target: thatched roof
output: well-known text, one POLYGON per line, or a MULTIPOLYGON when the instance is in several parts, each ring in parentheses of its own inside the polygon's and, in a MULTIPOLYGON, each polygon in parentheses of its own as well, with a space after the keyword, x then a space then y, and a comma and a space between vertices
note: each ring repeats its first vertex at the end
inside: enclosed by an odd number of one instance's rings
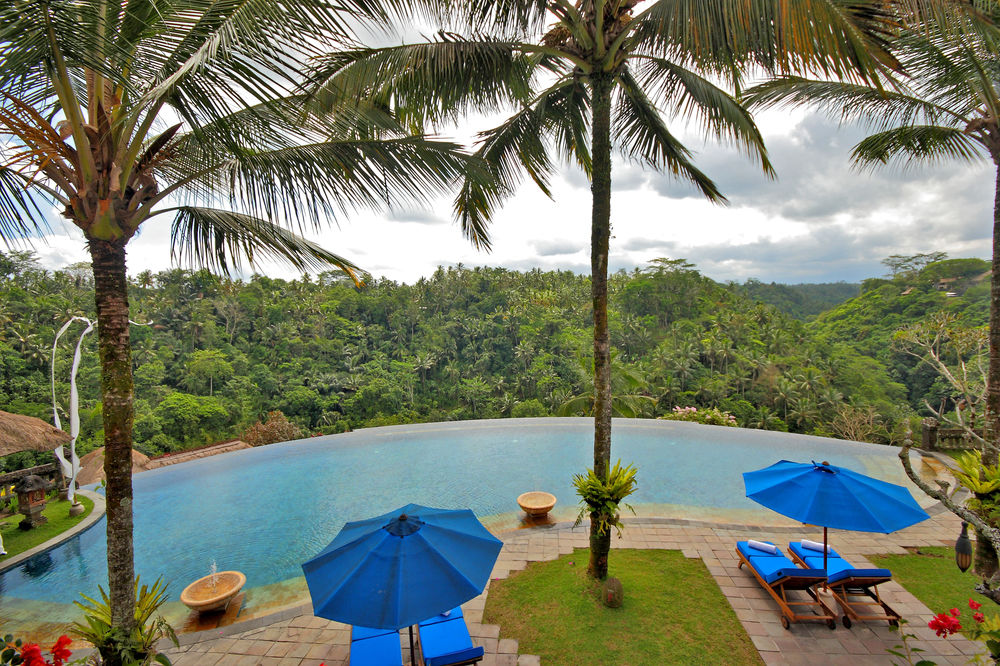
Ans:
MULTIPOLYGON (((77 485, 82 486, 98 482, 106 477, 103 467, 104 463, 104 447, 100 447, 83 456, 80 461, 80 469, 77 476, 77 485)), ((132 459, 132 474, 150 469, 150 462, 149 458, 134 448, 131 453, 132 459)))
POLYGON ((66 444, 71 440, 71 436, 40 419, 33 417, 0 411, 0 457, 22 451, 51 451, 61 444, 66 444))

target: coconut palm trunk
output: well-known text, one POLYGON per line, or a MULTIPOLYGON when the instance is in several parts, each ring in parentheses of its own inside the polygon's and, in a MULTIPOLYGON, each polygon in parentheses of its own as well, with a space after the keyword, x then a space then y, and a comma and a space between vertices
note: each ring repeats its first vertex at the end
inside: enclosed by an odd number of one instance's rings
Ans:
POLYGON ((94 276, 99 352, 101 367, 101 392, 105 445, 107 540, 107 559, 109 575, 109 594, 113 625, 130 633, 135 622, 134 566, 132 533, 133 519, 132 504, 131 463, 133 415, 133 383, 129 337, 129 311, 125 257, 125 241, 92 240, 89 244, 94 276))
MULTIPOLYGON (((610 125, 612 80, 606 76, 595 76, 592 80, 592 157, 593 161, 592 196, 591 282, 592 281, 594 361, 595 374, 594 391, 594 473, 599 478, 606 480, 610 463, 611 441, 611 379, 610 340, 608 324, 608 265, 610 229, 611 183, 611 156, 610 125)), ((601 532, 597 527, 598 521, 592 519, 590 530, 590 558, 588 570, 594 577, 601 579, 607 577, 608 555, 610 548, 610 531, 601 532)))
MULTIPOLYGON (((993 445, 983 447, 983 462, 992 465, 997 464, 1000 432, 1000 159, 1000 155, 991 150, 996 172, 993 224, 992 264, 989 323, 989 358, 987 376, 984 433, 985 441, 993 445)), ((992 579, 1000 569, 997 553, 988 537, 977 529, 974 571, 985 579, 992 579)))
MULTIPOLYGON (((795 65, 837 76, 850 73, 866 80, 894 60, 883 48, 884 36, 896 23, 878 0, 845 4, 832 0, 742 2, 738 0, 517 0, 434 3, 430 13, 449 26, 434 41, 374 49, 360 48, 316 60, 313 95, 321 101, 366 96, 397 105, 413 122, 452 123, 461 111, 476 108, 492 111, 516 109, 503 123, 480 134, 477 151, 493 179, 487 184, 465 181, 454 206, 463 230, 477 248, 490 249, 488 225, 503 200, 513 195, 525 173, 550 196, 549 182, 557 170, 553 155, 584 170, 591 179, 592 202, 591 269, 594 328, 594 475, 601 480, 609 475, 611 434, 611 370, 607 312, 610 223, 612 126, 615 149, 626 158, 689 183, 711 202, 726 202, 713 181, 693 164, 692 154, 670 130, 663 113, 693 120, 711 136, 741 148, 769 175, 774 175, 759 132, 741 103, 711 81, 714 76, 740 86, 743 65, 783 71, 795 65)), ((610 535, 599 538, 592 519, 590 573, 605 576, 610 535)), ((401 2, 414 11, 427 5, 423 0, 401 2)))
POLYGON ((182 0, 166 3, 126 0, 50 0, 0 4, 0 241, 25 244, 49 231, 42 201, 59 210, 84 234, 92 260, 97 313, 107 484, 107 556, 112 630, 101 653, 123 655, 135 641, 135 576, 132 535, 131 443, 134 414, 125 247, 142 226, 160 221, 171 224, 171 258, 226 274, 261 260, 277 260, 304 272, 340 267, 358 282, 357 266, 295 233, 324 227, 339 212, 429 198, 449 190, 459 176, 471 173, 469 157, 456 145, 413 134, 381 105, 360 104, 355 98, 317 112, 300 93, 307 62, 331 44, 353 43, 359 26, 387 27, 396 8, 379 0, 256 2, 217 3, 210 0, 182 0))
POLYGON ((988 464, 997 464, 997 451, 1000 444, 1000 154, 995 153, 992 158, 996 169, 993 223, 992 263, 989 326, 989 357, 985 414, 985 439, 994 445, 984 450, 984 462, 988 464))

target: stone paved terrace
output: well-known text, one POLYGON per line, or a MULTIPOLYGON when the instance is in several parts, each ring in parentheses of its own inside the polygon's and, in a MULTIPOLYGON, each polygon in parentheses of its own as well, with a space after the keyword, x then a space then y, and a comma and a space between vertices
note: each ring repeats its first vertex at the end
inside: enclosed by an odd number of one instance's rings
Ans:
MULTIPOLYGON (((789 631, 782 628, 777 606, 747 571, 738 568, 734 542, 748 538, 770 540, 781 545, 799 538, 822 539, 822 532, 797 528, 762 527, 697 523, 680 520, 637 519, 629 521, 621 539, 613 539, 614 548, 652 548, 681 550, 688 558, 702 558, 767 664, 891 664, 887 649, 899 643, 898 634, 890 631, 886 622, 859 622, 846 630, 840 623, 834 631, 819 623, 794 623, 789 631)), ((314 617, 308 603, 262 618, 212 631, 181 635, 181 646, 167 651, 176 666, 319 666, 342 666, 348 664, 350 627, 314 617)), ((939 512, 930 520, 888 536, 831 530, 831 540, 839 552, 858 567, 870 566, 866 554, 903 553, 905 547, 952 544, 959 531, 959 520, 948 512, 939 512)), ((563 526, 536 528, 501 534, 505 544, 493 572, 493 579, 503 578, 532 561, 550 560, 588 545, 586 527, 563 526)), ((933 613, 895 582, 880 586, 883 598, 909 621, 906 630, 919 638, 911 644, 926 651, 919 656, 944 664, 966 664, 980 645, 960 638, 939 639, 926 627, 933 613)), ((463 606, 473 641, 487 650, 482 666, 532 666, 540 663, 539 657, 521 653, 516 638, 504 635, 502 627, 481 623, 487 591, 463 606)), ((408 640, 405 630, 401 634, 401 645, 408 654, 408 640)), ((578 663, 589 663, 583 654, 578 663)))

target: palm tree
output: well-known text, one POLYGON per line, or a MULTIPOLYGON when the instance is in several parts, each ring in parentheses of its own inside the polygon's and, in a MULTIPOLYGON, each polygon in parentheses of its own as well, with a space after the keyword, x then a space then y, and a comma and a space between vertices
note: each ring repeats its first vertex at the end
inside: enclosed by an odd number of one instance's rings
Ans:
MULTIPOLYGON (((694 165, 691 152, 669 131, 660 110, 699 122, 712 137, 735 144, 771 173, 762 139, 748 112, 709 79, 714 76, 739 85, 744 64, 785 71, 798 67, 839 77, 857 71, 864 78, 884 64, 895 64, 881 47, 892 20, 879 1, 844 4, 833 0, 804 0, 794 3, 771 0, 654 0, 638 11, 639 0, 471 0, 460 2, 412 2, 431 5, 450 26, 489 37, 467 38, 443 31, 435 42, 337 53, 321 61, 315 75, 317 98, 330 103, 362 93, 407 110, 413 122, 450 120, 469 107, 495 111, 512 102, 518 109, 501 125, 482 134, 477 154, 485 158, 494 179, 489 186, 467 180, 457 200, 456 213, 466 234, 477 247, 489 249, 488 222, 503 199, 515 192, 522 170, 546 192, 554 167, 551 150, 584 170, 591 180, 591 290, 594 324, 594 474, 606 479, 610 461, 612 396, 607 304, 611 216, 612 136, 624 156, 692 183, 710 202, 725 202, 714 182, 694 165)), ((592 520, 590 572, 605 578, 610 534, 600 534, 592 520)))
MULTIPOLYGON (((875 131, 856 145, 851 156, 856 165, 868 168, 952 159, 969 162, 990 160, 995 173, 991 294, 989 321, 989 360, 986 389, 984 462, 995 464, 1000 453, 1000 90, 996 77, 1000 11, 996 3, 968 3, 975 6, 982 14, 940 15, 910 27, 897 39, 897 54, 906 77, 890 92, 863 85, 811 80, 799 77, 782 77, 748 90, 746 99, 750 105, 761 107, 795 104, 817 105, 844 119, 866 122, 875 131)), ((977 540, 976 572, 988 578, 1000 569, 989 539, 982 532, 977 540)))
MULTIPOLYGON (((891 93, 860 84, 811 80, 792 76, 783 77, 750 89, 745 96, 748 104, 758 107, 798 104, 816 105, 847 120, 860 120, 877 130, 854 147, 851 157, 857 166, 868 168, 955 159, 970 162, 991 160, 995 172, 992 281, 990 315, 990 360, 987 396, 987 440, 995 448, 1000 447, 1000 264, 1000 92, 996 79, 996 34, 987 26, 985 31, 965 30, 959 33, 931 21, 904 33, 898 40, 898 57, 907 76, 891 93)), ((989 19, 995 25, 1000 19, 1000 8, 991 3, 989 19)))
POLYGON ((149 0, 27 0, 0 4, 0 239, 15 244, 48 231, 43 208, 55 205, 83 234, 91 257, 96 300, 106 454, 108 558, 112 625, 128 636, 134 622, 131 487, 132 380, 129 339, 126 246, 143 225, 162 215, 172 219, 172 256, 225 272, 262 258, 285 260, 298 269, 338 267, 354 275, 353 264, 290 231, 320 227, 333 211, 435 192, 469 166, 453 145, 410 136, 394 118, 376 107, 346 104, 322 114, 303 114, 299 89, 301 64, 321 47, 351 40, 351 26, 388 23, 392 2, 353 0, 332 4, 318 0, 221 2, 189 0, 166 3, 149 0))

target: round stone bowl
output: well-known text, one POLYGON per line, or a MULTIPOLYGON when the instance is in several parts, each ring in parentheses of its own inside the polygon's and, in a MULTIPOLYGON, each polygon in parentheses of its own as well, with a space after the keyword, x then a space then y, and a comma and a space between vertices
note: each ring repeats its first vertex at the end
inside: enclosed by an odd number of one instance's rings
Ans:
POLYGON ((528 515, 533 517, 544 516, 553 508, 556 503, 556 497, 548 492, 538 491, 531 491, 518 495, 517 502, 521 509, 525 511, 528 515))
POLYGON ((180 599, 185 605, 198 612, 207 612, 225 609, 240 591, 246 581, 246 576, 240 571, 224 571, 198 579, 183 589, 180 599))

